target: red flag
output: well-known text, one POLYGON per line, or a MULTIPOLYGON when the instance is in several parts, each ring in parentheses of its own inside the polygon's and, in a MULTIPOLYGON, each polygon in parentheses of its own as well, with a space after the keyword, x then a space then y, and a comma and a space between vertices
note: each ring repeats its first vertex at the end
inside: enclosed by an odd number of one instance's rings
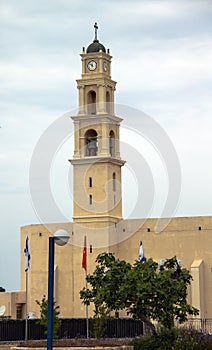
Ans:
POLYGON ((82 263, 82 268, 84 268, 86 272, 87 266, 87 252, 86 239, 86 235, 84 238, 84 246, 83 250, 82 263))

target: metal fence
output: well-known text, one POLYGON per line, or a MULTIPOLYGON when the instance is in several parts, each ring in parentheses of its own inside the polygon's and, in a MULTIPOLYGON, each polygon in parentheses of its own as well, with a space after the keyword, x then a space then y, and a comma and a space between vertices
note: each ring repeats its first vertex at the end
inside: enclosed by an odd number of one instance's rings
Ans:
POLYGON ((206 333, 212 334, 212 318, 203 319, 203 318, 193 318, 189 319, 188 320, 188 321, 183 324, 183 326, 190 327, 195 328, 193 329, 201 330, 206 333))
MULTIPOLYGON (((128 337, 132 338, 143 334, 143 323, 140 321, 128 318, 119 318, 115 319, 108 319, 105 328, 104 333, 104 337, 115 338, 113 337, 122 338, 128 337)), ((8 320, 2 319, 0 322, 0 341, 15 341, 20 340, 20 341, 25 339, 25 320, 8 320)), ((60 328, 58 332, 59 339, 68 338, 86 338, 86 319, 61 319, 61 324, 60 328)), ((44 327, 40 325, 38 319, 28 319, 28 339, 38 340, 39 339, 46 339, 46 336, 44 327)), ((94 334, 94 319, 89 319, 89 334, 92 338, 94 334)))

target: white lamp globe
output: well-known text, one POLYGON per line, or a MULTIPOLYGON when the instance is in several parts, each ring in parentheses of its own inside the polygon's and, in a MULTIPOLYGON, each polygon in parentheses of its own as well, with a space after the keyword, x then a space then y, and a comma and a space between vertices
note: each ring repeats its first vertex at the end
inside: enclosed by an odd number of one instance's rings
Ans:
POLYGON ((56 244, 62 246, 68 243, 70 237, 67 231, 63 229, 58 229, 60 230, 57 230, 54 234, 56 244))

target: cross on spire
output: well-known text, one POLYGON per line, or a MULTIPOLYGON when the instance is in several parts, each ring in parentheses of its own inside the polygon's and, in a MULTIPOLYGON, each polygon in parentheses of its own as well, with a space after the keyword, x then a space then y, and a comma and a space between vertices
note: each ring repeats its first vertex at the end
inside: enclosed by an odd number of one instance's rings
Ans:
POLYGON ((95 31, 95 40, 97 40, 97 34, 98 26, 96 21, 94 25, 95 31))

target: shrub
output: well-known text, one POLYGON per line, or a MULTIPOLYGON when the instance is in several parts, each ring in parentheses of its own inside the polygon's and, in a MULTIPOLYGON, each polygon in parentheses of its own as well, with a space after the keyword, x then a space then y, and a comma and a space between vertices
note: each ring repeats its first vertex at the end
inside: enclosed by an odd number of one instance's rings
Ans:
MULTIPOLYGON (((45 295, 43 295, 42 301, 36 300, 36 302, 40 307, 40 315, 41 319, 38 322, 38 324, 43 325, 45 328, 45 334, 47 334, 47 330, 48 316, 47 317, 48 309, 48 300, 47 300, 45 295)), ((58 337, 58 330, 61 324, 61 320, 59 320, 59 318, 60 310, 59 312, 60 307, 58 306, 56 306, 56 302, 54 300, 53 305, 53 339, 57 339, 58 337)))
POLYGON ((142 337, 143 338, 134 339, 131 343, 134 347, 135 350, 153 350, 151 349, 160 350, 212 350, 212 342, 209 338, 208 334, 206 334, 202 331, 193 329, 192 327, 187 328, 183 328, 179 329, 175 328, 168 329, 163 327, 159 330, 157 335, 146 338, 142 337))
POLYGON ((212 342, 210 338, 209 339, 209 335, 201 330, 197 330, 191 327, 181 327, 179 331, 179 335, 177 341, 177 346, 176 350, 204 350, 208 350, 212 349, 212 342))

